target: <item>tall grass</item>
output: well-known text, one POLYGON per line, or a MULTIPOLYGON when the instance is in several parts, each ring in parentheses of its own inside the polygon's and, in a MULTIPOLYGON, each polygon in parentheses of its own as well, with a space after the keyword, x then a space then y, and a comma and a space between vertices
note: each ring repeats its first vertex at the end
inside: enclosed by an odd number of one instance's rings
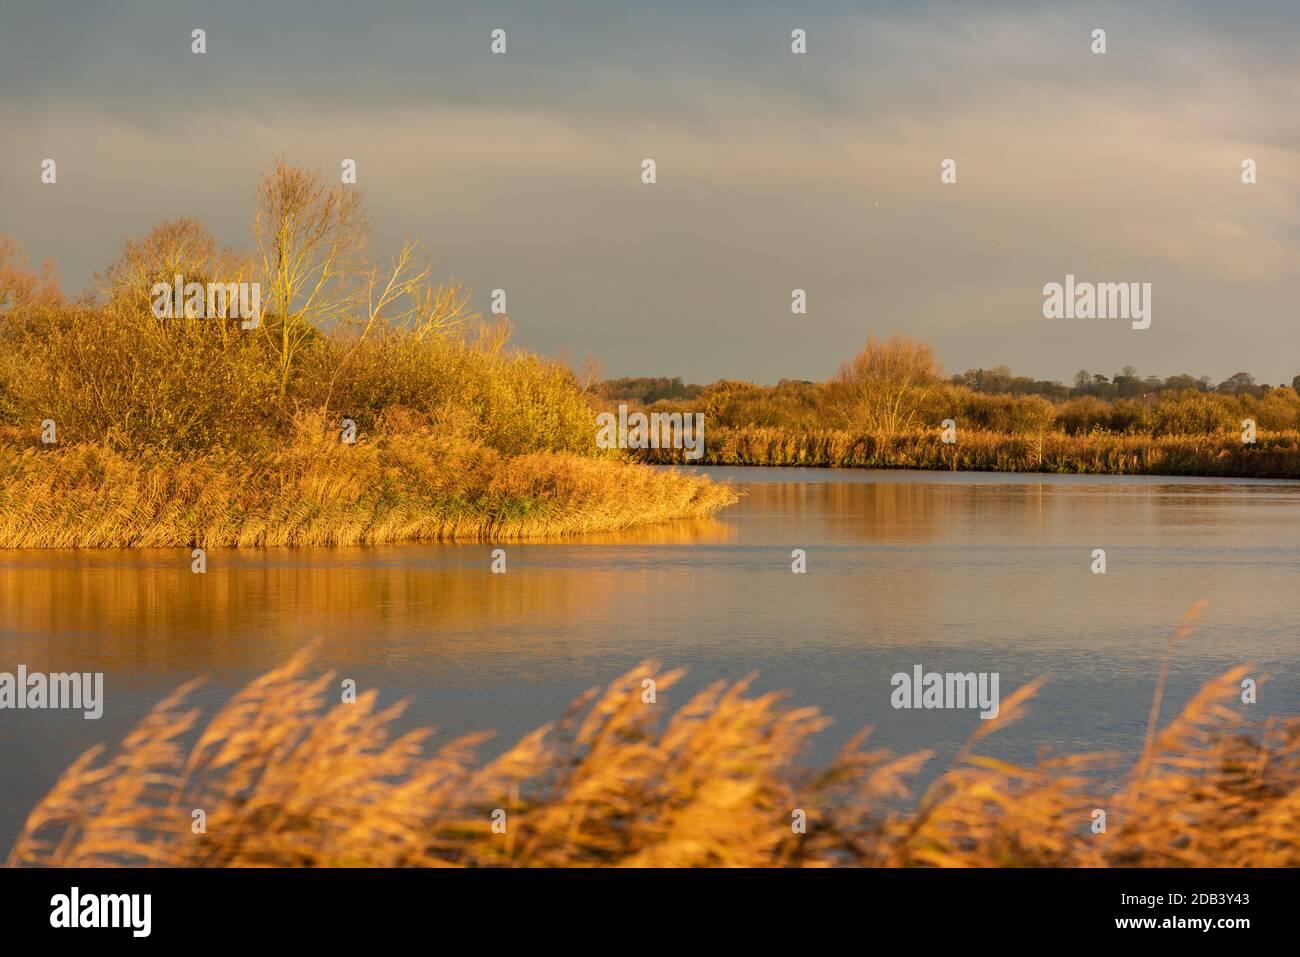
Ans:
POLYGON ((1020 766, 985 754, 987 736, 1024 717, 1039 683, 1017 690, 918 799, 910 781, 931 757, 929 752, 895 755, 857 736, 825 767, 808 769, 800 759, 804 744, 828 722, 813 708, 787 708, 778 694, 751 695, 748 681, 710 685, 671 714, 641 702, 642 680, 654 676, 663 695, 681 676, 648 662, 576 701, 558 721, 531 732, 494 760, 477 760, 482 733, 431 745, 432 730, 393 731, 401 704, 381 708, 372 690, 353 703, 326 704, 338 688, 332 675, 312 676, 307 652, 253 682, 205 722, 187 703, 189 684, 164 701, 111 753, 99 747, 78 758, 30 815, 8 858, 10 866, 314 866, 1300 866, 1300 717, 1251 723, 1236 708, 1244 667, 1207 683, 1134 757, 1075 753, 1020 766), (1093 810, 1107 811, 1107 830, 1092 833, 1093 810), (806 834, 790 824, 797 809, 807 814, 806 834), (191 826, 195 809, 207 815, 201 834, 191 826), (505 812, 505 833, 492 829, 496 812, 505 812))
MULTIPOLYGON (((1100 474, 1147 474, 1287 478, 1300 478, 1300 432, 1261 432, 1255 445, 1243 445, 1238 434, 1160 436, 1101 433, 1074 435, 1052 431, 1021 435, 959 429, 956 444, 943 444, 939 430, 881 433, 832 430, 801 431, 778 428, 707 428, 704 454, 694 465, 814 466, 838 468, 897 468, 1100 474)), ((684 463, 681 449, 647 449, 637 453, 642 460, 659 464, 684 463)))
POLYGON ((97 445, 72 446, 51 451, 0 445, 0 548, 202 546, 353 545, 408 540, 501 540, 630 528, 659 521, 707 516, 737 499, 732 488, 691 476, 666 473, 641 465, 580 457, 569 453, 533 453, 507 457, 489 446, 419 431, 407 431, 343 446, 335 436, 318 433, 264 453, 223 451, 190 454, 161 449, 125 454, 97 445))

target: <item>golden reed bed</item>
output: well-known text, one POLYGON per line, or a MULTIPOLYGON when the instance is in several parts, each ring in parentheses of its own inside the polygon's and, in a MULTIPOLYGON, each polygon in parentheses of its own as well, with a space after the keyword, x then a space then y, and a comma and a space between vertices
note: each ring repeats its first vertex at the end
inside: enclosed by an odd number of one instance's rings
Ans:
POLYGON ((0 444, 0 548, 334 545, 372 544, 408 540, 502 540, 625 529, 675 519, 705 517, 738 500, 734 489, 700 477, 667 473, 639 465, 552 452, 507 456, 472 442, 408 433, 347 446, 327 439, 303 440, 266 453, 135 451, 122 453, 97 445, 69 446, 50 451, 0 444))
MULTIPOLYGON (((676 710, 642 703, 642 680, 654 676, 661 696, 681 675, 647 663, 577 701, 558 722, 538 729, 486 764, 474 756, 486 735, 470 735, 431 748, 430 729, 393 733, 401 704, 380 708, 373 690, 349 704, 332 704, 339 686, 331 675, 311 677, 307 653, 253 682, 205 723, 186 703, 191 684, 164 700, 112 753, 97 748, 78 759, 29 817, 8 858, 9 865, 313 866, 1295 866, 1300 864, 1300 718, 1249 722, 1237 703, 1244 667, 1212 680, 1161 730, 1157 718, 1167 665, 1158 678, 1145 747, 1138 755, 1069 754, 1022 767, 982 755, 983 737, 1024 715, 1038 682, 1003 700, 1000 717, 982 725, 951 766, 919 797, 908 792, 908 779, 930 758, 929 752, 898 756, 870 747, 864 731, 826 768, 806 768, 798 759, 805 740, 828 723, 814 708, 784 708, 777 694, 751 695, 746 682, 712 685, 676 710), (1096 808, 1108 813, 1105 833, 1091 830, 1096 808), (794 811, 806 813, 806 834, 794 832, 794 811), (205 832, 193 832, 194 810, 206 813, 205 832)), ((1189 633, 1199 607, 1188 614, 1170 646, 1189 633)))
MULTIPOLYGON (((1253 445, 1243 444, 1237 434, 1158 436, 1097 433, 1077 436, 1055 431, 1020 435, 974 430, 959 430, 956 444, 943 444, 939 429, 880 433, 833 430, 800 431, 784 428, 748 427, 721 427, 708 429, 704 455, 695 465, 739 465, 856 468, 892 468, 1100 474, 1141 474, 1275 478, 1300 478, 1300 431, 1261 432, 1253 445)), ((641 460, 660 464, 683 463, 681 450, 661 449, 637 452, 641 460)))

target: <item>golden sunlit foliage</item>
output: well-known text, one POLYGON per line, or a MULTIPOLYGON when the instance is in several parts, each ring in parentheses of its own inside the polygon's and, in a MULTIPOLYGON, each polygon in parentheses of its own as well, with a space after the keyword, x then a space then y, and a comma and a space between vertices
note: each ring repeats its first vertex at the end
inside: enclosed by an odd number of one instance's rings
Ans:
POLYGON ((508 538, 621 529, 665 520, 706 516, 736 499, 734 492, 697 477, 669 475, 621 462, 618 451, 597 449, 595 416, 583 381, 562 363, 513 348, 506 316, 484 323, 457 282, 433 285, 418 242, 408 239, 385 267, 373 258, 359 192, 279 159, 257 187, 253 253, 224 249, 192 218, 165 222, 131 241, 96 281, 99 300, 63 301, 52 266, 33 273, 16 243, 0 239, 0 547, 343 544, 407 539, 508 538), (262 308, 256 323, 223 306, 216 315, 155 308, 154 286, 178 283, 260 283, 262 308), (355 446, 338 441, 344 419, 357 429, 355 446), (52 424, 58 441, 41 442, 45 422, 52 424))
MULTIPOLYGON (((1239 392, 1206 391, 1188 376, 1172 377, 1156 391, 1106 399, 1086 394, 1054 401, 1041 395, 984 392, 965 384, 998 378, 979 371, 945 381, 930 344, 897 334, 884 342, 872 336, 861 351, 827 382, 784 380, 770 387, 726 379, 703 388, 668 379, 615 379, 597 386, 598 402, 608 410, 625 401, 633 411, 672 412, 704 411, 709 436, 698 464, 949 469, 1085 473, 1300 477, 1300 397, 1292 387, 1243 386, 1239 392), (1257 432, 1254 444, 1242 441, 1248 419, 1257 432), (940 441, 947 422, 953 423, 955 443, 940 441)), ((664 464, 683 461, 672 449, 638 450, 639 459, 664 464)), ((1116 377, 1129 389, 1146 388, 1135 375, 1116 377)), ((1055 383, 1062 396, 1071 391, 1055 383)))

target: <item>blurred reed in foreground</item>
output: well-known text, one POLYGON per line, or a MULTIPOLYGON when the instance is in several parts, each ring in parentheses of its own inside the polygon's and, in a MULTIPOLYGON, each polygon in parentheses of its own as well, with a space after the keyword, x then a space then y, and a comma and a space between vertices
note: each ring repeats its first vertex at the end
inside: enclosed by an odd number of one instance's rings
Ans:
POLYGON ((899 755, 868 747, 864 731, 825 768, 808 769, 797 760, 803 743, 828 722, 815 709, 782 707, 777 694, 750 695, 747 682, 711 685, 661 722, 665 709, 641 703, 641 681, 653 675, 662 694, 681 676, 647 663, 577 701, 559 721, 535 730, 493 761, 478 762, 474 751, 487 735, 470 735, 430 747, 431 730, 392 732, 401 704, 381 709, 372 690, 351 704, 323 705, 338 687, 331 675, 311 677, 306 653, 252 683, 205 724, 186 705, 187 685, 163 702, 110 754, 98 748, 80 757, 31 814, 9 857, 9 865, 319 866, 1297 866, 1300 858, 1300 718, 1247 723, 1235 707, 1245 667, 1208 682, 1165 727, 1158 728, 1162 673, 1145 748, 1125 770, 1117 755, 1071 754, 1020 766, 977 753, 984 737, 1022 716, 1038 682, 1014 693, 918 800, 907 783, 931 753, 899 755), (1107 811, 1107 832, 1091 833, 1094 808, 1107 811), (193 810, 206 813, 206 833, 191 833, 193 810), (794 810, 807 812, 806 834, 792 832, 794 810), (493 833, 495 810, 506 812, 506 832, 493 833))

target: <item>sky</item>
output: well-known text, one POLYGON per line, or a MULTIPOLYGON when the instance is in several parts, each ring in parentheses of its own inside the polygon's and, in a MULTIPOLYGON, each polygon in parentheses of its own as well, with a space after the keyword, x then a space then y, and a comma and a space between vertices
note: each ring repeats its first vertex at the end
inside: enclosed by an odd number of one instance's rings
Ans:
POLYGON ((249 247, 255 183, 277 155, 337 178, 343 158, 355 159, 378 250, 390 256, 408 234, 426 242, 436 276, 465 282, 482 311, 502 287, 519 344, 542 353, 597 357, 607 375, 679 375, 689 381, 826 379, 872 335, 902 333, 930 341, 948 372, 1007 365, 1020 374, 1070 381, 1076 371, 1210 374, 1216 381, 1243 369, 1274 385, 1300 374, 1300 6, 1293 2, 1007 3, 464 2, 25 2, 0 1, 0 232, 17 238, 33 261, 54 260, 74 293, 117 257, 122 242, 171 217, 196 216, 227 246, 249 247), (1043 287, 1070 274, 1080 281, 1151 283, 1151 328, 1135 331, 1127 321, 1045 319, 1043 287), (57 160, 57 183, 40 183, 42 159, 57 160), (806 290, 807 314, 791 313, 792 290, 806 290), (207 53, 191 53, 193 29, 206 30, 207 53), (791 53, 793 29, 806 30, 807 53, 791 53), (490 32, 505 30, 506 54, 491 53, 490 32), (643 159, 655 159, 657 183, 641 182, 643 159), (1242 160, 1256 161, 1257 183, 1242 183, 1242 160), (956 183, 940 182, 943 160, 956 161, 956 183), (1094 29, 1106 30, 1106 53, 1091 53, 1094 29))

